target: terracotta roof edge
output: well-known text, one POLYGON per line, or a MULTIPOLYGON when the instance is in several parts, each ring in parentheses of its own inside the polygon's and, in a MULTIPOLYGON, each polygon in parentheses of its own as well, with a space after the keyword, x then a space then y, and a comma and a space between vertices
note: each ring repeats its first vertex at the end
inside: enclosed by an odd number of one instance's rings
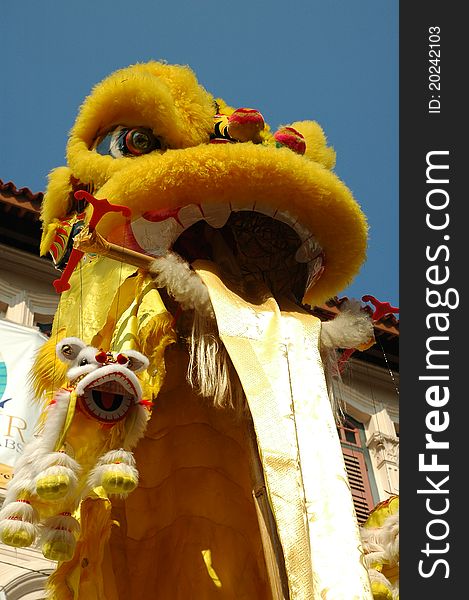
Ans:
POLYGON ((13 182, 5 182, 0 178, 0 192, 9 195, 17 197, 22 197, 26 199, 31 202, 36 202, 41 203, 44 196, 43 192, 34 193, 28 187, 17 188, 13 182))

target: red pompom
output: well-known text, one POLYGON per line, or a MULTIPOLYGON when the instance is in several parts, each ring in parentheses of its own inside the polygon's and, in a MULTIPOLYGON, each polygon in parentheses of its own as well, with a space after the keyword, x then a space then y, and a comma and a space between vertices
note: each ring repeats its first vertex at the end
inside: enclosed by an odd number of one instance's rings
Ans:
POLYGON ((98 352, 95 356, 95 360, 99 363, 104 364, 107 362, 107 353, 101 350, 102 351, 98 352))
POLYGON ((116 359, 118 363, 122 365, 127 364, 129 360, 128 357, 123 354, 119 353, 116 359))
POLYGON ((144 399, 143 399, 138 403, 141 405, 147 408, 151 408, 155 405, 154 404, 152 401, 144 399))
POLYGON ((289 148, 295 152, 302 155, 306 152, 306 143, 304 138, 302 134, 295 129, 291 127, 282 127, 274 134, 274 138, 278 146, 284 146, 289 148))
POLYGON ((260 143, 261 141, 260 133, 264 130, 265 124, 262 114, 258 111, 254 109, 244 108, 239 108, 232 113, 228 118, 227 130, 230 137, 235 140, 241 142, 251 141, 255 143, 260 143))

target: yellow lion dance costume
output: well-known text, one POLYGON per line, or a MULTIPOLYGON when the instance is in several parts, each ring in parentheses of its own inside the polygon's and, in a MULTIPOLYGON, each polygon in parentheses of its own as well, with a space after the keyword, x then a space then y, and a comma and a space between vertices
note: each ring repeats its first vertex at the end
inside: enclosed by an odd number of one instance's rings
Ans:
POLYGON ((52 435, 42 466, 29 478, 28 466, 0 521, 3 540, 14 545, 32 544, 31 523, 41 531, 49 515, 62 514, 64 493, 69 500, 62 521, 53 521, 61 535, 46 539, 43 552, 60 561, 48 584, 49 597, 59 600, 165 600, 372 599, 372 592, 343 461, 324 367, 337 348, 355 348, 373 338, 372 322, 353 302, 335 321, 322 324, 309 310, 348 285, 366 258, 367 222, 349 190, 332 171, 336 158, 317 122, 296 122, 272 132, 256 109, 233 109, 204 90, 188 67, 151 62, 120 69, 98 84, 83 104, 68 139, 67 165, 52 171, 43 204, 41 253, 51 252, 57 266, 65 271, 55 287, 62 294, 50 341, 39 352, 33 375, 35 393, 44 403, 43 436, 52 435), (139 392, 124 392, 113 383, 80 385, 83 369, 101 382, 104 369, 135 370, 137 359, 139 392), (50 421, 54 402, 63 407, 61 420, 50 421))

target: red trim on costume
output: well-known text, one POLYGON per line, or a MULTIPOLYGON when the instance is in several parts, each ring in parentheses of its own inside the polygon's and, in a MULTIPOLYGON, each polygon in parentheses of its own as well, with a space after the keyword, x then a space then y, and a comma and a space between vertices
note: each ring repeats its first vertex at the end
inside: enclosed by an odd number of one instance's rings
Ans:
POLYGON ((152 408, 154 405, 154 403, 152 401, 144 399, 142 399, 138 404, 148 408, 152 408))
POLYGON ((362 297, 362 301, 366 302, 370 302, 375 306, 375 310, 371 318, 375 321, 379 321, 382 317, 394 313, 399 313, 399 307, 394 307, 388 302, 382 302, 378 300, 372 295, 366 295, 362 297))

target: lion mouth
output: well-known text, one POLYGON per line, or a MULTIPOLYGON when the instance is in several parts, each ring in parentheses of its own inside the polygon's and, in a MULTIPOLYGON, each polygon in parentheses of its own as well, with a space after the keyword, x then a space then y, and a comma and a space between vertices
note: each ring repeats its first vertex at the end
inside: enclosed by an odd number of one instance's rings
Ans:
POLYGON ((83 409, 93 418, 103 422, 112 423, 120 420, 124 418, 130 409, 138 400, 138 392, 130 380, 123 373, 107 373, 101 377, 99 370, 93 373, 94 376, 91 380, 84 388, 83 394, 80 397, 80 402, 83 409))
POLYGON ((228 280, 263 281, 275 295, 292 295, 299 301, 320 276, 324 268, 324 252, 310 231, 303 226, 296 215, 254 203, 250 206, 238 206, 231 204, 191 204, 176 209, 149 211, 131 223, 127 238, 131 240, 132 249, 157 257, 164 256, 170 249, 190 263, 198 259, 212 260, 220 267, 228 280))

